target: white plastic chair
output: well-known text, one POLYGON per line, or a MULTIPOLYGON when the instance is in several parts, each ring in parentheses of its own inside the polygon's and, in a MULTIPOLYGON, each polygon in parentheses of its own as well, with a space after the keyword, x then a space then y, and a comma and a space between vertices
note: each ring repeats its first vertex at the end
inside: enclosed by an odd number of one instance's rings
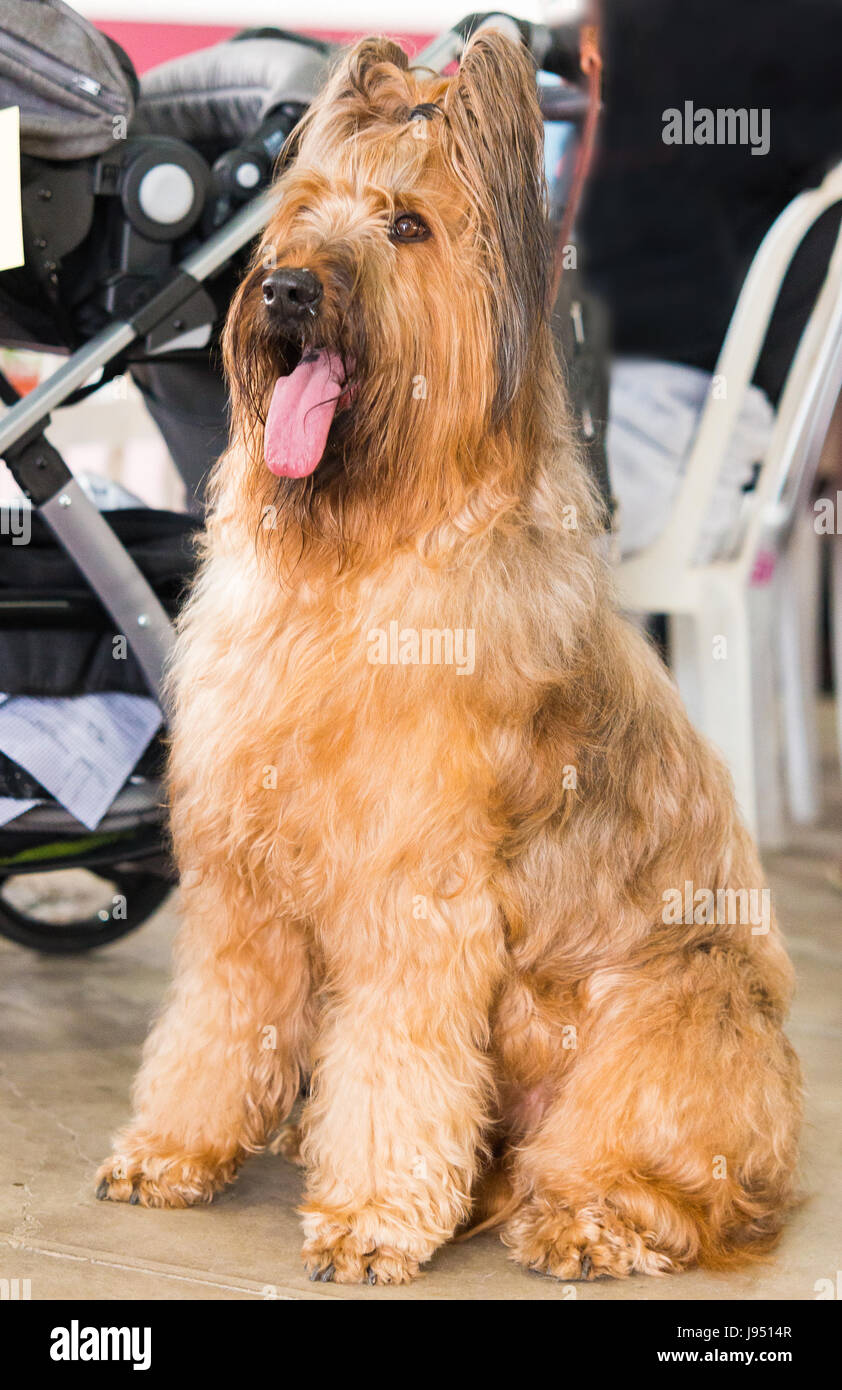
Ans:
MULTIPOLYGON (((692 720, 718 745, 731 769, 739 804, 747 823, 767 846, 783 841, 783 825, 776 688, 780 685, 786 733, 786 767, 791 807, 801 820, 815 811, 815 722, 808 705, 814 694, 814 670, 805 681, 802 577, 810 567, 794 564, 798 549, 790 540, 808 506, 809 494, 833 408, 842 385, 842 230, 839 235, 822 287, 800 341, 778 407, 772 438, 753 490, 748 494, 738 552, 732 559, 697 565, 691 563, 717 478, 716 461, 721 461, 756 364, 779 292, 795 252, 816 220, 842 197, 842 163, 831 170, 818 188, 801 193, 784 209, 762 241, 745 280, 722 347, 685 474, 667 526, 656 541, 618 566, 617 582, 621 605, 632 613, 666 613, 669 619, 674 672, 692 720), (724 396, 712 386, 725 382, 724 396)), ((813 544, 801 524, 799 535, 802 546, 813 544)))

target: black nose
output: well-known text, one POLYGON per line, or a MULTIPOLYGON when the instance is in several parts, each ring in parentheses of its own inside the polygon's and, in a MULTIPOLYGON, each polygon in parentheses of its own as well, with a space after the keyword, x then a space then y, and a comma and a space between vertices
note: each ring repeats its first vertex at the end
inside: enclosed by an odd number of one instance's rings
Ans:
POLYGON ((321 283, 315 274, 305 269, 281 268, 271 273, 262 283, 263 298, 272 318, 280 322, 292 322, 300 320, 315 310, 322 297, 323 291, 321 283))

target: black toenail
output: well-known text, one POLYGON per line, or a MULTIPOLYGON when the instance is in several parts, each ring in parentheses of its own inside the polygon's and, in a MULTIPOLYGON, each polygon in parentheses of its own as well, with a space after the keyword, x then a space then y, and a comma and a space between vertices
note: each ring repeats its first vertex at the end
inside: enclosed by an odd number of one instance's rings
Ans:
POLYGON ((583 1255, 581 1262, 581 1276, 584 1280, 588 1278, 592 1269, 592 1261, 589 1255, 583 1255))
POLYGON ((105 1200, 108 1195, 109 1185, 107 1179, 103 1179, 98 1186, 96 1190, 96 1196, 98 1200, 105 1200))
POLYGON ((132 1205, 137 1205, 140 1201, 140 1196, 138 1187, 133 1187, 131 1195, 128 1202, 132 1205))
POLYGON ((377 1285, 377 1275, 370 1265, 366 1267, 366 1282, 370 1285, 377 1285))
POLYGON ((332 1282, 334 1277, 335 1270, 335 1266, 332 1262, 322 1270, 320 1274, 320 1282, 332 1282))

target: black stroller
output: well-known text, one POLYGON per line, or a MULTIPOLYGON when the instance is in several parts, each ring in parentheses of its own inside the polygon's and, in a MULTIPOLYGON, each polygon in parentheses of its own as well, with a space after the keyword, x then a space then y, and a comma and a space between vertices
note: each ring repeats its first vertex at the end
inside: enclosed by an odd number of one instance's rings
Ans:
MULTIPOLYGON (((29 544, 21 545, 9 508, 0 509, 0 687, 4 696, 64 697, 107 692, 154 695, 164 709, 162 677, 173 640, 172 620, 192 571, 195 533, 201 528, 201 481, 226 442, 226 402, 217 353, 218 331, 234 285, 272 206, 271 177, 284 142, 314 96, 333 55, 329 45, 274 29, 248 30, 235 39, 155 69, 138 82, 126 54, 58 0, 0 0, 0 107, 21 107, 21 172, 25 265, 0 275, 0 344, 70 354, 56 372, 22 399, 0 372, 0 454, 31 504, 29 544), (53 410, 71 405, 126 372, 135 380, 193 499, 191 515, 143 509, 98 510, 45 434, 53 410), (114 639, 124 634, 128 659, 111 660, 114 639)), ((163 735, 157 734, 94 831, 86 828, 20 765, 0 753, 0 797, 37 802, 0 828, 0 935, 43 952, 77 952, 112 941, 142 924, 173 887, 161 791, 163 735), (20 905, 21 877, 73 866, 98 880, 102 906, 69 922, 49 907, 20 905)), ((578 78, 577 34, 517 24, 539 65, 571 80, 542 90, 545 116, 576 128, 587 108, 578 78)), ((565 355, 578 361, 579 381, 590 397, 581 412, 588 421, 605 417, 583 341, 581 305, 577 302, 565 355)), ((484 17, 472 16, 420 54, 418 62, 443 71, 484 17)))

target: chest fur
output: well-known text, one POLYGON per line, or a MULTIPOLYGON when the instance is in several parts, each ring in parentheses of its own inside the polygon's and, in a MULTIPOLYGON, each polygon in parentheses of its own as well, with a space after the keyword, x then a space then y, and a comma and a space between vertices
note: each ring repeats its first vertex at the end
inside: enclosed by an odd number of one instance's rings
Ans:
POLYGON ((177 821, 205 822, 205 834, 224 838, 232 855, 271 864, 276 877, 315 873, 327 850, 338 872, 352 874, 361 857, 381 857, 384 875, 405 857, 434 859, 439 875, 484 821, 494 771, 487 723, 477 716, 482 658, 468 605, 438 576, 405 569, 328 586, 279 587, 258 571, 212 559, 187 613, 175 674, 180 703, 173 742, 172 779, 177 821))

